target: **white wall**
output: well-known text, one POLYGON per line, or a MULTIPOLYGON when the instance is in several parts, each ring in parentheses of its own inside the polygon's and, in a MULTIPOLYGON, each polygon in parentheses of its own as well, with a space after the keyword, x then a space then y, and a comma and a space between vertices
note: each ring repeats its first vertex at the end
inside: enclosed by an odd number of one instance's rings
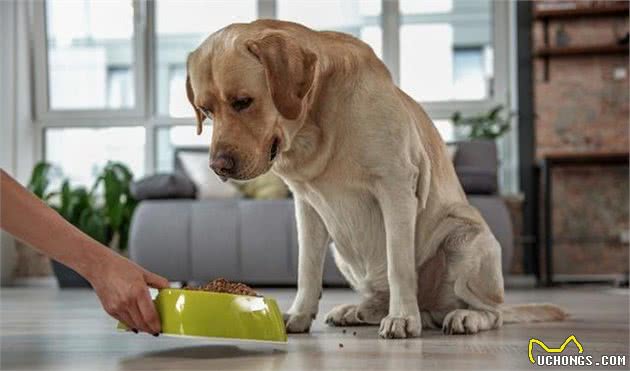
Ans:
MULTIPOLYGON (((0 1, 0 157, 0 167, 13 176, 23 184, 27 182, 31 170, 39 155, 38 146, 38 132, 33 124, 32 115, 31 88, 31 65, 32 61, 28 38, 30 34, 29 19, 30 2, 6 1, 0 1)), ((15 259, 15 247, 13 239, 3 231, 0 235, 0 271, 2 279, 1 284, 8 283, 15 259)))
POLYGON ((0 128, 1 146, 0 166, 22 183, 28 180, 33 165, 39 157, 40 153, 38 146, 38 132, 32 119, 32 93, 31 84, 32 60, 29 39, 31 29, 29 22, 30 2, 6 1, 0 1, 0 87, 0 128))

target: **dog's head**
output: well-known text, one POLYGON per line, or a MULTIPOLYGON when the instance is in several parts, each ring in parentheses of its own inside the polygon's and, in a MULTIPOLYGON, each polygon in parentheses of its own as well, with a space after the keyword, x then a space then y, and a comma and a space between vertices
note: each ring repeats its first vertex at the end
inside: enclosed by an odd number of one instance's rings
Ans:
POLYGON ((197 133, 201 134, 204 120, 209 117, 212 121, 212 138, 210 148, 210 166, 221 178, 250 179, 267 172, 280 154, 290 148, 292 139, 303 124, 307 105, 307 95, 314 85, 317 57, 284 31, 267 31, 259 35, 248 35, 239 31, 239 24, 213 34, 197 49, 188 56, 187 67, 188 76, 186 80, 187 96, 195 111, 197 122, 197 133))

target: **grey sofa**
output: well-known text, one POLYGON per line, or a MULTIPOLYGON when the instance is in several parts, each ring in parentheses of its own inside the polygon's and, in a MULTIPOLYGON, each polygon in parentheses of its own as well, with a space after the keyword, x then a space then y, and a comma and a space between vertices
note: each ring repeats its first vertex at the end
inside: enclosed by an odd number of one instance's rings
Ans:
MULTIPOLYGON (((292 285, 296 284, 297 258, 298 253, 293 201, 289 199, 266 201, 242 199, 201 200, 189 199, 143 200, 137 208, 132 221, 129 245, 130 258, 148 269, 175 281, 205 281, 221 276, 229 279, 256 285, 292 285)), ((512 227, 508 211, 503 201, 497 194, 497 165, 496 148, 493 142, 457 142, 458 149, 454 161, 457 172, 471 203, 479 209, 502 246, 504 271, 509 266, 513 245, 512 227)), ((325 285, 345 285, 345 280, 337 270, 330 252, 325 263, 324 280, 325 285)))

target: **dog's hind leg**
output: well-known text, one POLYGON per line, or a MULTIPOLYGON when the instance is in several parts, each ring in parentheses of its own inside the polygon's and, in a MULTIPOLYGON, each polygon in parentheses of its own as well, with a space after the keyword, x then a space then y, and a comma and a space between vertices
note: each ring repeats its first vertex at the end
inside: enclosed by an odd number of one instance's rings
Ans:
POLYGON ((375 293, 366 298, 359 304, 342 304, 332 309, 328 314, 326 318, 326 323, 331 326, 347 326, 370 325, 378 325, 388 312, 388 303, 389 299, 387 293, 375 293))
POLYGON ((502 318, 499 307, 503 300, 503 279, 501 269, 501 254, 500 245, 482 220, 476 217, 479 213, 471 207, 463 207, 458 209, 451 220, 452 230, 443 242, 442 249, 446 252, 448 275, 448 281, 453 283, 453 293, 462 306, 451 311, 444 316, 442 328, 446 334, 469 334, 502 326, 502 318))
POLYGON ((442 330, 444 334, 474 334, 480 331, 496 328, 497 318, 497 314, 489 311, 469 309, 456 309, 447 314, 444 319, 443 322, 442 330))

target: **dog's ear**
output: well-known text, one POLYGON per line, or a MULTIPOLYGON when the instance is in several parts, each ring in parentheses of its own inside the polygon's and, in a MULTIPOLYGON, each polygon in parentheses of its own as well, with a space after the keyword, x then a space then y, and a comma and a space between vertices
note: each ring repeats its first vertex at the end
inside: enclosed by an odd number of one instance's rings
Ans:
POLYGON ((248 40, 245 44, 249 52, 253 54, 261 63, 264 67, 268 86, 274 103, 279 112, 286 118, 292 120, 297 119, 302 112, 303 100, 313 85, 315 76, 315 69, 317 58, 315 54, 299 45, 296 40, 280 32, 274 32, 255 40, 248 40))
MULTIPOLYGON (((195 96, 190 81, 190 77, 188 71, 188 60, 186 65, 187 65, 186 88, 187 97, 194 110, 197 122, 197 135, 201 135, 203 128, 203 122, 205 119, 205 115, 196 107, 195 102, 195 96)), ((188 59, 190 61, 190 54, 188 59)))

